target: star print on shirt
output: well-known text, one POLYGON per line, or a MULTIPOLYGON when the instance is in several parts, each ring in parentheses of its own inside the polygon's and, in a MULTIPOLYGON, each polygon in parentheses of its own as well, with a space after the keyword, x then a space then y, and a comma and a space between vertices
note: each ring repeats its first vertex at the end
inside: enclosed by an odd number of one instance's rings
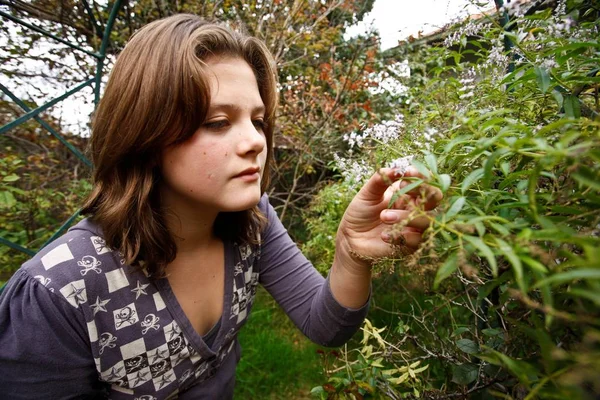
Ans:
POLYGON ((106 377, 106 381, 109 382, 110 382, 116 378, 119 378, 121 375, 121 371, 122 371, 124 367, 116 367, 116 366, 111 369, 110 374, 106 377))
POLYGON ((168 350, 166 349, 162 350, 158 349, 157 348, 155 354, 151 355, 152 359, 150 362, 153 364, 158 360, 161 360, 166 358, 169 354, 168 350))
POLYGON ((162 376, 160 382, 158 382, 159 389, 161 389, 165 386, 169 384, 175 380, 175 378, 174 374, 170 371, 162 376))
POLYGON ((151 379, 147 376, 151 373, 148 372, 145 372, 141 370, 140 370, 134 379, 135 379, 132 385, 135 386, 139 383, 151 379))
POLYGON ((172 365, 176 366, 177 365, 181 362, 188 358, 189 358, 189 354, 183 351, 181 351, 173 356, 171 359, 172 365))
POLYGON ((86 301, 82 294, 85 290, 85 286, 84 288, 77 288, 73 285, 71 285, 73 292, 68 295, 67 298, 69 298, 73 297, 76 304, 78 305, 85 302, 86 301))
POLYGON ((92 307, 94 315, 99 312, 101 311, 103 312, 107 312, 105 305, 112 299, 102 300, 98 297, 95 303, 90 305, 90 307, 92 307))
POLYGON ((144 290, 150 285, 148 284, 141 284, 139 280, 137 282, 137 287, 131 290, 132 292, 136 293, 136 300, 138 299, 140 295, 145 294, 143 295, 147 295, 147 292, 144 290))
POLYGON ((179 327, 176 323, 173 323, 168 331, 164 332, 167 334, 169 334, 169 336, 168 340, 173 340, 174 337, 178 336, 181 332, 180 328, 179 327))

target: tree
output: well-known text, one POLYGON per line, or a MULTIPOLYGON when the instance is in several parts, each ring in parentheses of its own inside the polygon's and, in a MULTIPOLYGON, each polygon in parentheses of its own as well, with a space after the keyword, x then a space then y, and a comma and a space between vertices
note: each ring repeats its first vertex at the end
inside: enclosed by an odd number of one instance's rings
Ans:
MULTIPOLYGON (((270 0, 160 1, 141 0, 136 2, 123 1, 111 33, 103 75, 109 71, 112 61, 131 34, 145 24, 159 18, 181 12, 194 13, 239 25, 266 42, 277 60, 281 85, 275 162, 273 166, 274 185, 270 195, 285 222, 299 238, 303 235, 300 210, 310 199, 322 182, 332 175, 330 167, 334 152, 343 148, 342 135, 379 120, 390 110, 389 94, 375 94, 369 89, 375 86, 385 65, 378 47, 378 36, 373 33, 348 40, 344 38, 345 28, 361 19, 372 7, 374 0, 270 0)), ((0 51, 0 72, 6 79, 6 86, 16 94, 25 98, 33 109, 94 75, 98 59, 92 55, 99 51, 112 4, 81 1, 49 0, 31 2, 0 0, 0 4, 8 15, 19 18, 76 45, 76 49, 21 26, 5 17, 0 19, 0 30, 6 39, 0 51)), ((88 135, 88 126, 73 126, 73 108, 63 109, 62 114, 53 113, 60 132, 88 135)), ((89 90, 79 99, 87 101, 91 113, 92 95, 89 90)), ((15 131, 6 140, 17 140, 19 133, 15 131)), ((33 136, 28 139, 37 144, 38 138, 33 136)), ((22 115, 25 111, 19 110, 14 116, 22 115)))

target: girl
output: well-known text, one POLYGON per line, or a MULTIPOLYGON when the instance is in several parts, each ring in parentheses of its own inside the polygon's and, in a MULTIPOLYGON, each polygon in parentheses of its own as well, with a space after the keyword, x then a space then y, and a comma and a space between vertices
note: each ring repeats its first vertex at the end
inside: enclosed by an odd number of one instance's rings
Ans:
MULTIPOLYGON (((11 278, 0 299, 0 397, 9 399, 107 397, 114 399, 224 399, 232 397, 236 364, 241 356, 236 334, 248 317, 258 282, 264 286, 307 337, 324 346, 338 346, 346 342, 359 327, 367 311, 370 288, 370 260, 391 255, 393 239, 386 227, 408 217, 407 209, 386 209, 391 192, 389 184, 399 176, 388 168, 373 176, 352 202, 338 228, 336 258, 327 280, 320 276, 294 245, 264 195, 268 183, 277 96, 275 62, 262 42, 191 15, 176 15, 147 25, 133 36, 118 58, 94 118, 91 151, 95 167, 93 191, 82 208, 87 217, 29 261, 11 278)), ((428 220, 415 218, 402 233, 402 242, 411 249, 417 247, 428 220)), ((442 195, 428 186, 426 208, 433 209, 442 195)))

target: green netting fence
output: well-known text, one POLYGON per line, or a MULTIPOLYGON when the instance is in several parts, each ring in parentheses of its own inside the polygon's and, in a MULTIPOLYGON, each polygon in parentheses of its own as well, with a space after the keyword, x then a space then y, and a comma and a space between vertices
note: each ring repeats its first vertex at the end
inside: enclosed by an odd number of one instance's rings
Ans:
MULTIPOLYGON (((96 28, 98 36, 102 37, 98 49, 91 51, 60 37, 33 24, 29 19, 25 20, 16 16, 10 12, 0 10, 0 16, 36 33, 68 46, 75 52, 81 52, 94 57, 96 62, 94 74, 83 82, 70 89, 63 94, 33 109, 6 87, 0 83, 0 90, 25 113, 10 122, 0 127, 0 136, 22 124, 33 119, 39 123, 41 127, 47 131, 64 145, 79 159, 87 166, 91 168, 92 164, 81 152, 67 141, 60 133, 41 118, 40 114, 73 95, 88 87, 93 87, 94 104, 98 103, 100 96, 102 76, 106 57, 106 51, 109 44, 112 29, 121 5, 121 0, 115 0, 110 9, 109 17, 103 28, 97 21, 87 0, 80 0, 91 25, 96 28)), ((38 249, 27 248, 0 236, 0 244, 29 255, 33 255, 42 248, 55 239, 77 218, 80 212, 76 212, 38 249)))

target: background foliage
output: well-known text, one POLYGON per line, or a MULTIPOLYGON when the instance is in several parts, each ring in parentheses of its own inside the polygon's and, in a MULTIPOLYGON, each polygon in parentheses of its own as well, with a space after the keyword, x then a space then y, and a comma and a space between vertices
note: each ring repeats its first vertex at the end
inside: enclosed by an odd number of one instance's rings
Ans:
MULTIPOLYGON (((422 398, 591 399, 600 396, 600 224, 600 154, 598 9, 580 2, 559 2, 551 7, 509 6, 510 28, 506 33, 495 17, 468 22, 449 31, 443 44, 407 43, 394 51, 410 61, 412 75, 406 81, 410 88, 397 108, 399 125, 381 125, 370 133, 346 137, 351 151, 342 162, 346 170, 361 171, 357 164, 381 166, 398 157, 414 156, 412 163, 425 177, 411 183, 413 189, 425 181, 440 188, 446 197, 434 215, 415 209, 412 215, 429 217, 431 224, 422 247, 412 256, 381 262, 373 268, 380 274, 374 289, 374 305, 360 342, 346 347, 341 357, 328 359, 329 380, 312 391, 322 398, 422 398), (503 38, 509 38, 514 46, 507 52, 503 38)), ((356 175, 346 174, 345 182, 332 184, 317 195, 306 223, 320 230, 305 247, 316 260, 330 258, 340 208, 352 195, 356 175)))

